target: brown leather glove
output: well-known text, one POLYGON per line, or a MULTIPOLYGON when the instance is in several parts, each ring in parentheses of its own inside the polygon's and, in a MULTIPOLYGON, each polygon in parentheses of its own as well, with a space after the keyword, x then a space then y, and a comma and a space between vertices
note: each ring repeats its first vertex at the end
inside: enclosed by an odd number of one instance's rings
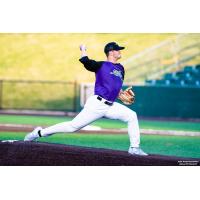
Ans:
POLYGON ((132 89, 132 85, 131 87, 128 87, 125 91, 121 91, 119 94, 118 99, 119 99, 126 105, 130 105, 134 103, 135 99, 135 95, 132 89))

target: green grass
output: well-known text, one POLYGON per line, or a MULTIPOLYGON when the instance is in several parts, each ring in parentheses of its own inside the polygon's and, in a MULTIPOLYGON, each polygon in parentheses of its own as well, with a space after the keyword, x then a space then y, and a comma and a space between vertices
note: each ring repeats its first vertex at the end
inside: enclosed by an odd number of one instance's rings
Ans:
POLYGON ((52 83, 54 84, 47 82, 10 82, 4 81, 3 83, 2 94, 2 98, 1 105, 4 109, 8 108, 23 109, 44 109, 49 110, 53 109, 60 110, 72 110, 74 106, 74 87, 75 87, 73 83, 52 83))
MULTIPOLYGON (((21 124, 45 125, 49 126, 58 123, 71 120, 73 118, 67 117, 57 117, 37 116, 28 116, 4 115, 0 115, 0 123, 21 124)), ((195 122, 191 122, 171 121, 159 121, 143 120, 139 120, 140 128, 142 129, 146 129, 167 130, 171 130, 192 131, 200 131, 200 123, 195 122)), ((115 129, 122 128, 126 128, 126 123, 121 122, 117 120, 101 119, 99 120, 98 120, 91 125, 94 125, 99 126, 103 128, 117 128, 115 129)))
MULTIPOLYGON (((200 158, 200 137, 196 137, 174 136, 167 136, 145 135, 141 135, 141 147, 147 152, 152 154, 169 155, 183 157, 200 158)), ((41 142, 45 142, 62 144, 71 145, 83 146, 87 147, 102 148, 127 151, 129 146, 129 142, 128 135, 115 135, 109 134, 105 135, 93 134, 82 134, 76 133, 74 134, 56 134, 46 138, 42 138, 38 140, 41 142)), ((0 133, 0 140, 7 140, 11 139, 14 140, 23 140, 25 133, 4 132, 6 133, 0 133)))
MULTIPOLYGON (((178 156, 183 157, 187 157, 200 158, 200 137, 171 136, 141 135, 141 147, 146 151, 153 154, 170 155, 178 156)), ((114 135, 110 134, 103 135, 99 134, 86 134, 75 133, 71 134, 56 134, 52 136, 46 138, 42 138, 38 141, 71 145, 84 146, 89 147, 104 148, 120 150, 124 150, 126 151, 129 145, 129 139, 127 134, 114 135)), ((71 120, 71 117, 57 117, 35 116, 30 116, 0 115, 0 123, 21 124, 46 125, 48 126, 65 121, 71 120)), ((200 123, 188 122, 181 122, 159 121, 139 120, 140 128, 146 128, 168 130, 179 130, 196 131, 200 131, 200 123)), ((92 124, 99 126, 103 128, 125 128, 126 124, 122 122, 116 120, 100 119, 92 124)), ((0 132, 0 140, 6 140, 10 139, 15 140, 23 140, 25 133, 5 132, 0 132)))

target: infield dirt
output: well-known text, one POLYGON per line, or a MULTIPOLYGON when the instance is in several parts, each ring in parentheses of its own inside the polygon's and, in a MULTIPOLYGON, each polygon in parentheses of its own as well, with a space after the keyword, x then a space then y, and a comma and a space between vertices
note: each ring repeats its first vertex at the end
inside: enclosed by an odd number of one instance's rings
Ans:
POLYGON ((196 165, 194 166, 200 165, 200 159, 194 159, 182 158, 166 156, 157 155, 141 156, 134 156, 130 155, 125 151, 120 151, 104 149, 82 147, 53 144, 46 143, 17 141, 11 142, 4 142, 0 141, 0 165, 3 166, 165 166, 196 165))

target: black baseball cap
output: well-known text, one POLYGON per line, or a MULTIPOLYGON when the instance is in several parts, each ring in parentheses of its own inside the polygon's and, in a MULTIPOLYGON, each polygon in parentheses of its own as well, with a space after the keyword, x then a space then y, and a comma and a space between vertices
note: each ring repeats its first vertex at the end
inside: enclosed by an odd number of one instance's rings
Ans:
POLYGON ((104 52, 106 55, 109 51, 116 50, 116 51, 125 49, 125 47, 123 47, 119 46, 116 42, 111 42, 107 44, 106 44, 104 48, 104 52))

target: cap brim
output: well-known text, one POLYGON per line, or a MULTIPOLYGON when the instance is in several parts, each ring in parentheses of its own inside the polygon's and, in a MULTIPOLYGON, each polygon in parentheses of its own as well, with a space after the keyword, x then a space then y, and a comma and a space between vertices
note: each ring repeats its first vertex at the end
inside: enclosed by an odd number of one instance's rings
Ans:
POLYGON ((121 50, 125 49, 125 47, 119 47, 119 50, 121 50))

